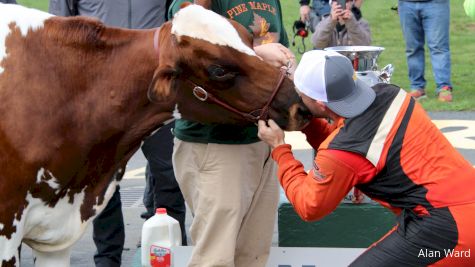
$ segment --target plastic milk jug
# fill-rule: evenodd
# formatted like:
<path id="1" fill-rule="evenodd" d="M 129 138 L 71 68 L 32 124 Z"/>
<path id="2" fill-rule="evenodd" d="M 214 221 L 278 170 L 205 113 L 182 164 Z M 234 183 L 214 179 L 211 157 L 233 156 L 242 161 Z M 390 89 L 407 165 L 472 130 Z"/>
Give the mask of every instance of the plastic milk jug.
<path id="1" fill-rule="evenodd" d="M 141 246 L 141 262 L 143 267 L 168 267 L 172 266 L 171 247 L 174 246 L 180 246 L 182 238 L 180 226 L 178 221 L 168 215 L 165 208 L 156 208 L 156 214 L 147 220 L 144 224 L 142 229 Z"/>

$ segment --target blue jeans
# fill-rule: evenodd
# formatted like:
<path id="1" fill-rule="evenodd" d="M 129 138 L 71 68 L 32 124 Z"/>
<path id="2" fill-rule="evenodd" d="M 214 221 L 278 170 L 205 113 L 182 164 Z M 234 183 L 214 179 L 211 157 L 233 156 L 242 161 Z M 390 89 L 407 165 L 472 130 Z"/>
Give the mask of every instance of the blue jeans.
<path id="1" fill-rule="evenodd" d="M 424 46 L 426 40 L 430 53 L 435 82 L 437 86 L 436 94 L 444 86 L 451 86 L 451 62 L 449 42 L 450 8 L 450 4 L 449 0 L 436 0 L 417 2 L 403 1 L 399 0 L 399 8 L 398 6 L 401 27 L 406 44 L 406 53 L 408 68 L 408 72 L 411 89 L 425 89 L 426 83 L 424 76 L 425 63 Z"/>

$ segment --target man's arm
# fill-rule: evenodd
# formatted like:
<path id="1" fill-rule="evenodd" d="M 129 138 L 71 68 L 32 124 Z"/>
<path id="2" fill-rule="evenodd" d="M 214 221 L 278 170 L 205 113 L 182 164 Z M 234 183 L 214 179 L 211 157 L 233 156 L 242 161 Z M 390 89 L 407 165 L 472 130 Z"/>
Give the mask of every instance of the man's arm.
<path id="1" fill-rule="evenodd" d="M 310 19 L 310 15 L 311 9 L 309 5 L 310 1 L 311 0 L 301 0 L 299 1 L 300 7 L 300 19 L 302 22 L 309 21 Z"/>
<path id="2" fill-rule="evenodd" d="M 315 118 L 310 121 L 309 125 L 305 127 L 302 131 L 306 136 L 307 142 L 317 151 L 320 145 L 330 134 L 336 128 L 336 124 L 329 124 L 325 119 L 321 118 Z"/>
<path id="3" fill-rule="evenodd" d="M 360 155 L 350 152 L 335 150 L 323 150 L 319 151 L 315 159 L 313 168 L 307 174 L 301 162 L 295 159 L 292 153 L 290 145 L 281 145 L 272 151 L 272 156 L 278 165 L 278 177 L 287 197 L 300 217 L 306 221 L 314 221 L 322 218 L 332 212 L 338 205 L 347 193 L 357 184 L 366 182 L 372 179 L 376 173 L 376 168 L 366 159 Z"/>

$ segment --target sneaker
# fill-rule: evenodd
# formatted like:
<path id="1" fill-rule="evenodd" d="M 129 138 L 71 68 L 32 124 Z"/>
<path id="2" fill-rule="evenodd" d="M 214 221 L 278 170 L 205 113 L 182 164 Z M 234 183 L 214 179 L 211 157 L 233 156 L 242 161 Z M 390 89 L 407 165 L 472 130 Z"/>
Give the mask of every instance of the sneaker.
<path id="1" fill-rule="evenodd" d="M 438 100 L 442 102 L 452 102 L 452 88 L 449 86 L 443 86 L 440 90 L 438 94 Z"/>
<path id="2" fill-rule="evenodd" d="M 426 97 L 426 94 L 424 89 L 416 89 L 414 90 L 410 90 L 412 91 L 408 94 L 411 95 L 415 100 L 419 100 L 422 99 Z"/>
<path id="3" fill-rule="evenodd" d="M 148 213 L 150 212 L 144 211 L 146 212 L 142 212 L 140 215 L 141 218 L 146 220 L 153 216 L 155 214 Z"/>

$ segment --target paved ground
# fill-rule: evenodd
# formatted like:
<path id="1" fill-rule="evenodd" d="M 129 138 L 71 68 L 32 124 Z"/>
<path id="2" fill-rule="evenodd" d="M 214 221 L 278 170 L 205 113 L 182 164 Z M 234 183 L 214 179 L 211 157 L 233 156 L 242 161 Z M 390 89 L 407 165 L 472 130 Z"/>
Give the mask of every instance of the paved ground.
<path id="1" fill-rule="evenodd" d="M 138 215 L 143 211 L 142 196 L 144 188 L 144 173 L 145 159 L 139 150 L 131 160 L 128 165 L 124 181 L 121 184 L 121 190 L 126 228 L 126 234 L 125 249 L 123 255 L 123 266 L 129 267 L 133 266 L 134 256 L 137 250 L 136 244 L 140 239 L 141 228 L 144 221 Z M 442 112 L 440 113 L 430 113 L 430 116 L 447 137 L 471 163 L 475 165 L 475 112 Z M 94 266 L 92 259 L 95 249 L 92 239 L 92 227 L 89 227 L 83 237 L 73 248 L 71 266 L 76 267 L 89 267 Z M 297 158 L 303 162 L 307 169 L 311 166 L 311 161 L 313 157 L 313 151 L 304 141 L 298 133 L 291 133 L 287 135 L 287 141 L 292 144 Z M 33 266 L 31 249 L 24 245 L 22 252 L 22 267 L 28 267 Z M 277 246 L 277 228 L 276 226 L 273 242 L 273 246 Z M 191 217 L 188 213 L 187 222 L 188 228 L 191 221 Z"/>

